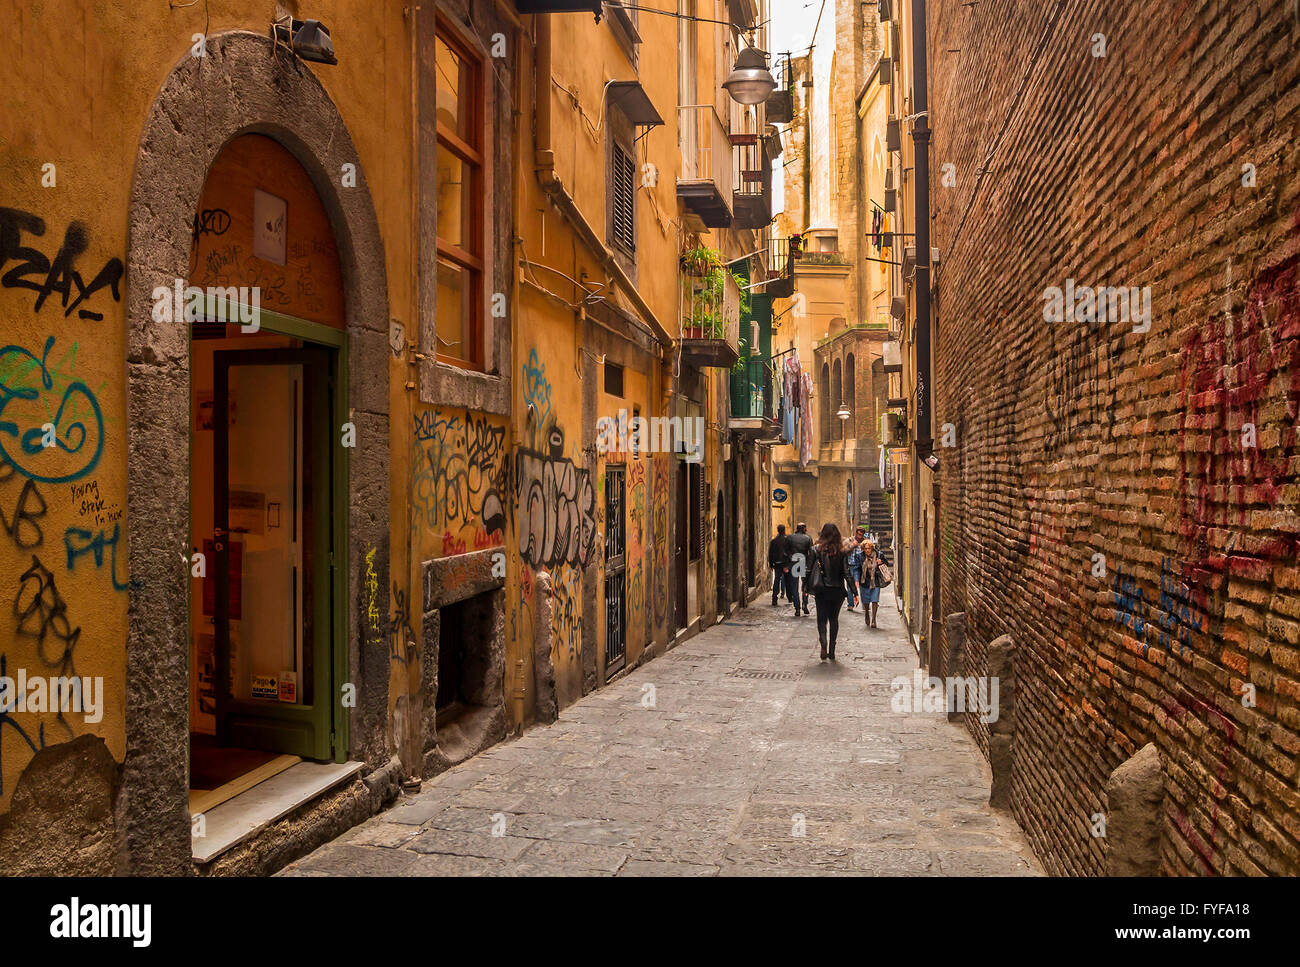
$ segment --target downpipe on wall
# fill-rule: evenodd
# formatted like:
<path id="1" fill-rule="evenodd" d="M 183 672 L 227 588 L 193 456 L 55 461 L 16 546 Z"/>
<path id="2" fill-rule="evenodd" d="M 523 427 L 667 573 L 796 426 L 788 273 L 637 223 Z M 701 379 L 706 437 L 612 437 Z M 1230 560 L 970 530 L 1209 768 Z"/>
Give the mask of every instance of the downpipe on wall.
<path id="1" fill-rule="evenodd" d="M 933 449 L 932 416 L 932 360 L 930 194 L 930 148 L 931 134 L 928 115 L 927 0 L 912 0 L 911 15 L 913 116 L 912 135 L 914 144 L 916 277 L 915 287 L 916 381 L 914 492 L 913 528 L 917 527 L 922 463 L 934 472 L 939 467 Z M 923 631 L 922 657 L 927 665 L 932 665 L 936 642 L 934 635 L 940 611 L 938 596 L 937 502 L 932 479 L 929 514 L 925 515 L 928 533 L 917 534 L 913 544 L 913 561 L 918 585 L 925 583 L 920 568 L 922 552 L 928 547 L 932 552 L 929 595 L 921 593 L 914 605 L 916 622 Z"/>

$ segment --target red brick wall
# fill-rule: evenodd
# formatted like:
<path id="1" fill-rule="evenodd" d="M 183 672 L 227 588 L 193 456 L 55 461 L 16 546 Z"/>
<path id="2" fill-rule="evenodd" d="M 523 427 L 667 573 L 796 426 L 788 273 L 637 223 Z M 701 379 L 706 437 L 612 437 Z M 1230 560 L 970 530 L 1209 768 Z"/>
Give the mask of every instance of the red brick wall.
<path id="1" fill-rule="evenodd" d="M 971 9 L 954 0 L 932 0 L 929 11 L 934 242 L 939 249 L 936 425 L 954 423 L 958 446 L 942 453 L 942 611 L 968 613 L 967 671 L 981 674 L 987 642 L 1005 632 L 1017 641 L 1020 686 L 1013 787 L 1014 811 L 1051 872 L 1100 874 L 1105 847 L 1088 832 L 1109 772 L 1149 740 L 1157 744 L 1165 769 L 1161 867 L 1168 874 L 1300 873 L 1300 565 L 1300 443 L 1296 436 L 1300 407 L 1300 150 L 1300 30 L 1283 0 L 1168 0 L 1152 5 L 1120 0 L 988 0 Z M 1087 285 L 1152 287 L 1152 322 L 1145 334 L 1122 322 L 1043 322 L 1044 288 Z M 1257 708 L 1242 706 L 1242 682 L 1257 687 Z M 1106 578 L 1093 577 L 1093 553 L 1105 554 Z M 944 163 L 953 163 L 957 186 L 941 187 Z M 1255 165 L 1256 187 L 1243 187 L 1243 164 Z M 1106 34 L 1106 56 L 1091 54 L 1097 32 Z M 1256 447 L 1243 447 L 1244 425 L 1255 425 Z"/>

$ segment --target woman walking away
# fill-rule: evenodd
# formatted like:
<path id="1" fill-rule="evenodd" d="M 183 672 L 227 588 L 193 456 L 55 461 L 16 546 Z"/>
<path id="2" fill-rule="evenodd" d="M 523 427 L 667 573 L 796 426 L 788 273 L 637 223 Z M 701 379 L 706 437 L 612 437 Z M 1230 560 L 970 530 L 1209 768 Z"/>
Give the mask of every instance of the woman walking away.
<path id="1" fill-rule="evenodd" d="M 822 529 L 814 549 L 814 572 L 811 576 L 810 587 L 814 595 L 817 614 L 818 634 L 821 647 L 821 659 L 835 660 L 835 649 L 838 631 L 838 615 L 846 597 L 845 579 L 847 571 L 847 549 L 835 524 L 827 522 Z"/>
<path id="2" fill-rule="evenodd" d="M 864 541 L 861 546 L 863 553 L 859 574 L 859 585 L 866 627 L 877 627 L 877 614 L 880 589 L 887 584 L 883 561 L 877 553 L 875 545 L 870 541 Z"/>

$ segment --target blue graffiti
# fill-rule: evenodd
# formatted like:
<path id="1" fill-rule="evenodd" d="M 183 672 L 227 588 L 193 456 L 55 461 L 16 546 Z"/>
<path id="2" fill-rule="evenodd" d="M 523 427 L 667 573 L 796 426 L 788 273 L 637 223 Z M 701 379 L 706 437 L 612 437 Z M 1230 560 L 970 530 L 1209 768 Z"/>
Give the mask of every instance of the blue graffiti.
<path id="1" fill-rule="evenodd" d="M 51 414 L 48 394 L 54 394 L 54 379 L 46 362 L 55 340 L 50 336 L 39 359 L 26 349 L 13 345 L 0 348 L 0 459 L 6 460 L 20 473 L 31 480 L 47 483 L 63 483 L 81 479 L 97 466 L 104 445 L 104 421 L 97 398 L 84 382 L 72 381 L 65 386 L 56 409 Z M 21 384 L 25 376 L 34 369 L 40 373 L 42 389 Z M 93 450 L 89 445 L 92 435 L 83 421 L 81 409 L 84 404 L 93 423 Z M 18 453 L 12 452 L 6 441 L 7 436 L 18 441 Z"/>
<path id="2" fill-rule="evenodd" d="M 64 537 L 67 570 L 73 571 L 76 559 L 88 553 L 92 554 L 96 567 L 103 567 L 105 550 L 109 550 L 110 565 L 109 570 L 113 588 L 118 591 L 137 590 L 142 585 L 137 581 L 119 582 L 117 578 L 117 555 L 120 539 L 120 526 L 115 523 L 112 537 L 107 537 L 105 531 L 101 529 L 97 535 L 88 530 L 74 527 L 67 528 Z"/>
<path id="3" fill-rule="evenodd" d="M 1170 561 L 1162 557 L 1159 603 L 1149 599 L 1134 577 L 1124 575 L 1122 569 L 1117 569 L 1112 585 L 1115 623 L 1132 630 L 1142 649 L 1142 657 L 1146 657 L 1152 644 L 1167 650 L 1177 645 L 1181 657 L 1192 646 L 1193 633 L 1205 630 L 1205 619 L 1196 613 L 1195 607 L 1189 599 L 1189 589 L 1177 577 Z"/>
<path id="4" fill-rule="evenodd" d="M 551 407 L 551 385 L 545 377 L 545 367 L 540 362 L 536 348 L 530 350 L 528 362 L 522 368 L 524 400 L 537 410 L 538 426 L 545 426 Z"/>

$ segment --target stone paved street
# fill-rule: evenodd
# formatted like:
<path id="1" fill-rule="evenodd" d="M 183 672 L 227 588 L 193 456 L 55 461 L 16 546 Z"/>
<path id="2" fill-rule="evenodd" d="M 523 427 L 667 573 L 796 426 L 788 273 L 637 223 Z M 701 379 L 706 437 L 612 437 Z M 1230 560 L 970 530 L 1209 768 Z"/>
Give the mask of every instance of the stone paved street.
<path id="1" fill-rule="evenodd" d="M 1041 875 L 1041 869 L 1014 820 L 988 807 L 988 773 L 979 751 L 964 729 L 941 714 L 895 714 L 890 709 L 890 679 L 911 674 L 916 662 L 888 590 L 880 607 L 881 629 L 865 629 L 861 613 L 843 612 L 837 664 L 818 661 L 815 617 L 794 619 L 785 604 L 773 609 L 765 599 L 563 711 L 555 724 L 530 730 L 425 783 L 423 790 L 285 869 L 281 875 L 739 875 L 770 874 Z M 794 835 L 797 815 L 803 815 L 804 835 Z"/>

